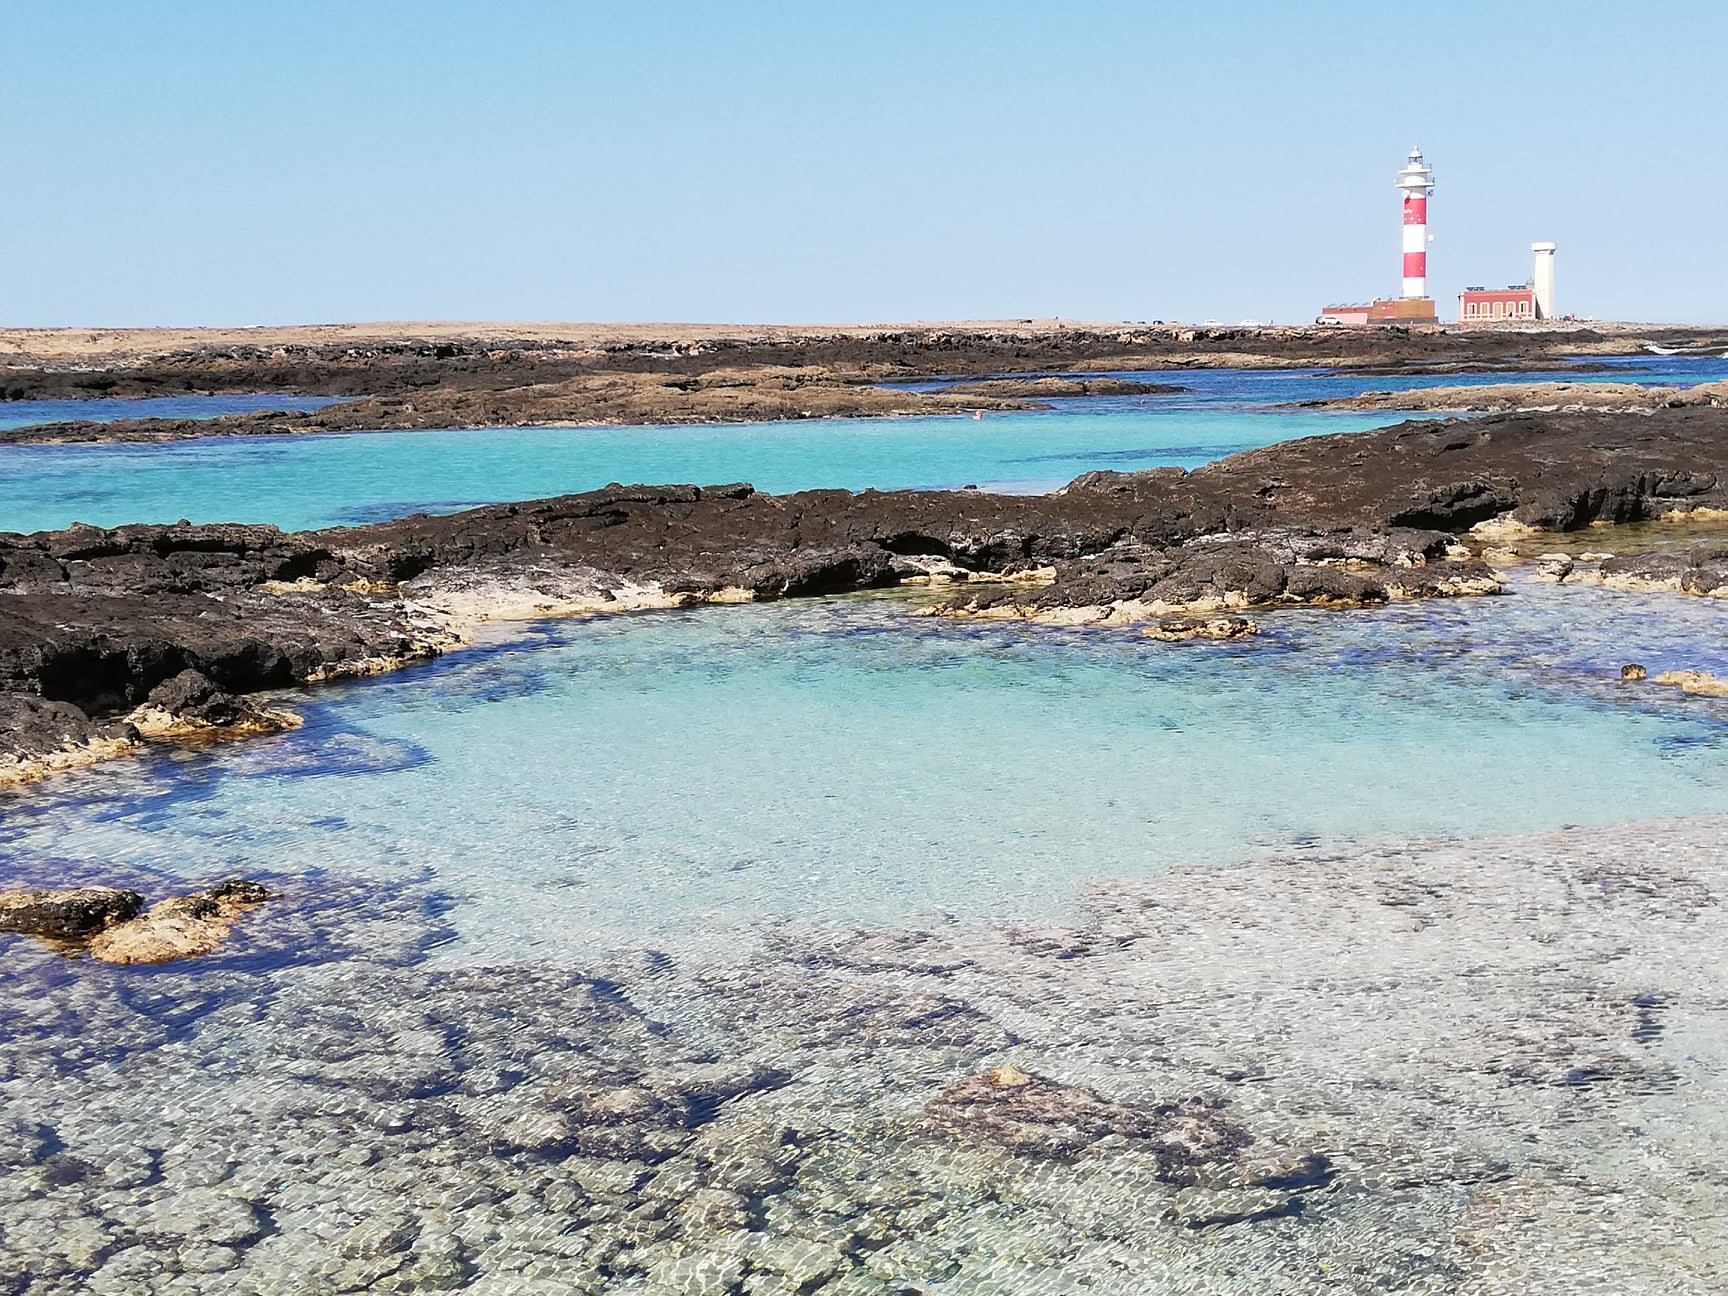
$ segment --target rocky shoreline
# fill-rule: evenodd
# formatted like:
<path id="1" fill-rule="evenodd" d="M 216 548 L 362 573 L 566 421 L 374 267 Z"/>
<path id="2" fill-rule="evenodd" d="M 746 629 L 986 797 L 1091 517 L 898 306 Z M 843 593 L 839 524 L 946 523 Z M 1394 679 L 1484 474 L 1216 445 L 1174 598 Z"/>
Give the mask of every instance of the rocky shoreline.
<path id="1" fill-rule="evenodd" d="M 680 424 L 777 421 L 820 418 L 889 417 L 1050 408 L 1044 401 L 1006 394 L 908 391 L 879 386 L 868 373 L 819 367 L 718 369 L 694 376 L 625 372 L 477 391 L 441 386 L 405 395 L 373 395 L 307 411 L 265 411 L 200 419 L 138 419 L 47 423 L 0 430 L 0 443 L 37 444 L 170 441 L 219 436 L 248 436 L 484 427 Z M 1060 397 L 1084 392 L 1046 391 L 1042 395 Z"/>
<path id="2" fill-rule="evenodd" d="M 1541 412 L 1593 410 L 1630 413 L 1694 406 L 1716 408 L 1728 407 L 1728 382 L 1703 383 L 1689 388 L 1601 382 L 1578 384 L 1551 381 L 1420 388 L 1401 391 L 1371 392 L 1351 397 L 1299 402 L 1293 407 L 1338 410 L 1377 410 L 1472 412 Z"/>
<path id="3" fill-rule="evenodd" d="M 344 397 L 345 402 L 312 412 L 267 412 L 198 420 L 154 419 L 59 423 L 0 431 L 0 442 L 148 441 L 210 436 L 533 425 L 656 424 L 932 414 L 1031 408 L 1087 394 L 1168 395 L 1171 386 L 1097 376 L 1110 371 L 1228 367 L 1337 369 L 1414 375 L 1503 369 L 1517 365 L 1589 371 L 1600 367 L 1579 355 L 1637 353 L 1649 346 L 1723 349 L 1728 333 L 1702 329 L 1498 331 L 1146 326 L 1023 321 L 971 325 L 759 330 L 662 326 L 377 326 L 227 331 L 0 331 L 0 401 L 254 394 Z M 916 392 L 888 385 L 941 377 L 979 380 L 945 390 Z"/>
<path id="4" fill-rule="evenodd" d="M 915 584 L 959 587 L 943 611 L 1074 624 L 1152 621 L 1178 639 L 1222 613 L 1296 604 L 1358 608 L 1391 599 L 1495 593 L 1492 545 L 1516 535 L 1728 510 L 1728 411 L 1696 406 L 1632 417 L 1603 414 L 1508 415 L 1468 421 L 1422 422 L 1285 443 L 1184 472 L 1090 473 L 1048 497 L 1005 497 L 971 491 L 760 494 L 747 485 L 628 487 L 365 527 L 290 534 L 265 525 L 138 525 L 0 537 L 0 710 L 8 720 L 0 747 L 0 782 L 18 782 L 132 750 L 148 735 L 265 732 L 294 720 L 245 701 L 245 693 L 388 671 L 464 644 L 484 621 L 754 601 Z M 1705 594 L 1723 589 L 1723 553 L 1704 544 L 1688 552 L 1630 556 L 1611 565 L 1615 580 Z"/>

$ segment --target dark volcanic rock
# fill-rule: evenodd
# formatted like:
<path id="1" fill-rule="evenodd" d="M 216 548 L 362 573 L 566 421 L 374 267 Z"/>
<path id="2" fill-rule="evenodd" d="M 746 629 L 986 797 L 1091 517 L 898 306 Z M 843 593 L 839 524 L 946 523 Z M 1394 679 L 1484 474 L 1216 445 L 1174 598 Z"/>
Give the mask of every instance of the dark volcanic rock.
<path id="1" fill-rule="evenodd" d="M 157 708 L 181 719 L 215 727 L 232 726 L 253 713 L 251 708 L 239 698 L 219 688 L 206 676 L 195 670 L 184 670 L 153 689 L 146 699 L 146 705 Z"/>
<path id="2" fill-rule="evenodd" d="M 944 412 L 972 407 L 1035 408 L 1045 397 L 1152 394 L 1169 385 L 1076 375 L 1077 371 L 1154 370 L 1248 364 L 1287 367 L 1371 365 L 1380 372 L 1448 372 L 1566 367 L 1563 352 L 1600 339 L 1583 329 L 1562 339 L 1496 331 L 1191 328 L 1140 325 L 1104 328 L 935 327 L 797 334 L 790 330 L 651 339 L 635 336 L 485 338 L 412 336 L 267 341 L 260 335 L 151 355 L 146 340 L 115 335 L 111 352 L 54 353 L 51 333 L 22 340 L 0 373 L 0 400 L 256 393 L 349 397 L 319 411 L 261 411 L 204 421 L 155 419 L 66 423 L 0 430 L 0 441 L 110 441 L 388 429 L 583 423 L 676 423 Z M 1642 338 L 1714 353 L 1724 346 L 1720 330 L 1653 331 Z M 882 384 L 934 376 L 1005 375 L 951 390 L 919 393 Z"/>
<path id="3" fill-rule="evenodd" d="M 134 918 L 142 909 L 143 897 L 134 891 L 104 887 L 84 887 L 67 890 L 0 892 L 0 930 L 60 940 L 74 940 L 88 937 L 112 925 Z"/>
<path id="4" fill-rule="evenodd" d="M 33 442 L 163 441 L 227 435 L 270 435 L 432 428 L 591 424 L 642 424 L 744 422 L 820 418 L 957 413 L 979 406 L 996 409 L 1042 408 L 1036 401 L 1017 399 L 1012 391 L 986 396 L 895 389 L 876 384 L 873 371 L 845 368 L 760 366 L 740 369 L 717 369 L 691 376 L 609 371 L 533 383 L 517 372 L 514 382 L 473 385 L 442 383 L 401 394 L 381 393 L 311 411 L 264 411 L 223 415 L 210 419 L 141 419 L 107 422 L 82 421 L 49 423 L 0 430 L 0 441 Z"/>
<path id="5" fill-rule="evenodd" d="M 1707 542 L 1677 551 L 1661 551 L 1613 557 L 1603 562 L 1600 569 L 1603 582 L 1611 586 L 1636 589 L 1669 589 L 1700 596 L 1713 597 L 1728 597 L 1728 546 Z"/>
<path id="6" fill-rule="evenodd" d="M 81 707 L 26 694 L 0 692 L 0 782 L 4 782 L 4 756 L 41 756 L 83 747 L 104 740 L 125 743 L 136 739 L 136 731 L 125 723 L 93 720 Z"/>
<path id="7" fill-rule="evenodd" d="M 1057 565 L 1053 582 L 1041 588 L 1001 585 L 964 588 L 932 613 L 1015 617 L 1064 623 L 1120 623 L 1224 609 L 1299 604 L 1326 607 L 1360 607 L 1396 599 L 1498 592 L 1500 579 L 1478 560 L 1442 560 L 1452 540 L 1442 533 L 1401 530 L 1316 535 L 1298 530 L 1201 537 L 1180 545 L 1157 547 L 1124 542 L 1101 554 Z"/>
<path id="8" fill-rule="evenodd" d="M 72 703 L 94 716 L 122 712 L 145 701 L 153 689 L 185 671 L 197 671 L 222 690 L 245 692 L 368 670 L 371 662 L 432 656 L 436 650 L 408 622 L 399 606 L 339 590 L 276 595 L 256 590 L 219 601 L 200 595 L 159 596 L 6 594 L 0 584 L 0 690 Z"/>
<path id="9" fill-rule="evenodd" d="M 884 378 L 1181 367 L 1260 361 L 1302 367 L 1346 366 L 1345 372 L 1443 373 L 1566 368 L 1583 371 L 1605 367 L 1568 358 L 1603 336 L 1587 328 L 1548 337 L 1496 330 L 1192 327 L 1139 324 L 1103 327 L 907 327 L 798 333 L 787 328 L 646 337 L 637 329 L 606 338 L 603 330 L 577 328 L 570 336 L 429 335 L 405 330 L 397 336 L 293 337 L 266 330 L 190 346 L 178 341 L 155 351 L 148 335 L 112 335 L 112 350 L 69 357 L 56 353 L 54 332 L 12 338 L 18 349 L 0 369 L 0 400 L 154 397 L 206 393 L 265 393 L 418 399 L 429 392 L 493 392 L 603 377 L 645 375 L 688 382 L 719 371 L 759 369 L 834 371 Z M 1700 354 L 1718 354 L 1728 342 L 1721 329 L 1659 329 L 1615 339 L 1631 347 L 1651 342 Z"/>
<path id="10" fill-rule="evenodd" d="M 1413 421 L 1365 433 L 1304 439 L 1232 456 L 1191 473 L 1193 488 L 1228 502 L 1228 507 L 1264 518 L 1460 531 L 1504 514 L 1531 526 L 1570 531 L 1594 522 L 1632 522 L 1700 506 L 1719 507 L 1728 500 L 1728 411 L 1691 407 L 1642 415 L 1598 413 L 1500 415 L 1470 420 Z"/>

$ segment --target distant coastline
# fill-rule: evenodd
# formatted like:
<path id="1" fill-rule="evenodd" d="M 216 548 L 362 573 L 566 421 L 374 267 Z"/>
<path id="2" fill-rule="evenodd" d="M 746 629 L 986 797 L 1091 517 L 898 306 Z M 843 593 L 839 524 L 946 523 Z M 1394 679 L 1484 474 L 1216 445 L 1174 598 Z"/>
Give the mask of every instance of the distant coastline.
<path id="1" fill-rule="evenodd" d="M 1724 351 L 1728 329 L 1602 325 L 1524 330 L 1271 328 L 1011 321 L 889 326 L 818 326 L 407 324 L 300 326 L 252 329 L 0 330 L 0 402 L 155 398 L 194 395 L 260 395 L 347 398 L 316 411 L 263 411 L 201 420 L 141 419 L 118 422 L 61 422 L 0 431 L 0 442 L 174 441 L 190 437 L 470 427 L 719 423 L 1049 408 L 1049 401 L 1102 392 L 1099 374 L 1206 369 L 1332 369 L 1398 376 L 1595 368 L 1589 357 Z M 891 385 L 935 378 L 980 379 L 953 390 L 912 390 Z M 1170 383 L 1132 388 L 1153 396 L 1173 390 Z"/>

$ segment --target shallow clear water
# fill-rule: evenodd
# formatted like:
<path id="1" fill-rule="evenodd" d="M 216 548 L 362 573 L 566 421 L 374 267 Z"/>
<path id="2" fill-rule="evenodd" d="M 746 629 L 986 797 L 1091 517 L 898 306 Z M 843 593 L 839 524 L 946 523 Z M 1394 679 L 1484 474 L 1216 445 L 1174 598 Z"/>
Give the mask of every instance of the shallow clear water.
<path id="1" fill-rule="evenodd" d="M 297 529 L 388 520 L 416 511 L 449 512 L 476 505 L 594 489 L 613 481 L 650 483 L 751 481 L 760 490 L 952 488 L 968 484 L 1019 493 L 1050 490 L 1089 470 L 1196 466 L 1227 455 L 1297 437 L 1372 428 L 1408 415 L 1276 409 L 1283 403 L 1421 386 L 1563 377 L 1567 374 L 1473 375 L 1428 378 L 1331 376 L 1320 370 L 1185 370 L 1124 375 L 1186 386 L 1182 395 L 1072 399 L 1053 411 L 966 416 L 665 427 L 527 428 L 274 437 L 233 437 L 155 444 L 0 446 L 0 529 L 26 532 L 86 523 L 246 520 Z M 198 416 L 266 406 L 306 408 L 309 402 L 277 397 L 205 397 L 166 402 L 39 403 L 38 418 L 119 417 L 125 412 Z M 1579 380 L 1694 383 L 1728 375 L 1728 360 L 1628 356 L 1606 374 L 1574 375 Z"/>
<path id="2" fill-rule="evenodd" d="M 320 1295 L 331 1290 L 469 1290 L 486 1296 L 711 1290 L 1014 1296 L 1045 1293 L 1461 1291 L 1487 1266 L 1538 1263 L 1553 1292 L 1715 1292 L 1723 1214 L 1720 977 L 1687 979 L 1720 945 L 1711 890 L 1685 871 L 1719 855 L 1720 828 L 1578 833 L 1532 851 L 1481 834 L 1728 811 L 1728 705 L 1617 679 L 1622 662 L 1728 673 L 1727 605 L 1518 583 L 1511 598 L 1259 615 L 1266 634 L 1245 644 L 1155 644 L 1135 634 L 909 619 L 903 594 L 540 624 L 519 639 L 376 680 L 284 695 L 308 724 L 276 739 L 158 752 L 0 798 L 0 870 L 13 884 L 133 884 L 152 897 L 238 873 L 282 888 L 219 955 L 161 968 L 109 967 L 6 937 L 0 948 L 0 1232 L 26 1292 Z M 1177 454 L 1177 435 L 1297 426 L 1219 399 L 1212 411 L 620 432 L 427 434 L 99 449 L 70 472 L 85 501 L 311 509 L 335 485 L 351 510 L 390 491 L 493 483 L 545 494 L 536 472 L 731 464 L 738 445 L 773 472 L 956 470 L 1037 452 L 1108 467 L 1111 455 Z M 985 1132 L 936 1120 L 947 1087 L 1005 1064 L 1138 1106 L 1105 1109 L 1120 1124 L 1200 1111 L 1249 1140 L 1207 1170 L 1228 1175 L 1319 1147 L 1334 1164 L 1287 1212 L 1246 1223 L 1190 1227 L 1212 1199 L 1116 1132 L 1072 1158 L 1006 1155 Z M 1473 839 L 1408 861 L 1335 852 L 1436 834 Z M 570 1091 L 636 1116 L 570 1132 Z M 1055 933 L 1096 881 L 1109 926 Z M 1225 874 L 1203 867 L 1269 855 L 1299 860 Z M 1184 865 L 1161 890 L 1109 886 Z M 1069 1131 L 1062 1098 L 1039 1125 L 1039 1138 Z"/>
<path id="3" fill-rule="evenodd" d="M 1399 391 L 1446 386 L 1480 386 L 1514 382 L 1618 382 L 1681 387 L 1728 379 L 1728 356 L 1640 356 L 1580 358 L 1606 367 L 1598 372 L 1532 369 L 1528 371 L 1469 374 L 1437 374 L 1429 376 L 1356 374 L 1347 370 L 1303 369 L 1236 370 L 1228 369 L 1183 369 L 1119 372 L 1115 377 L 1187 387 L 1184 393 L 1148 398 L 1129 397 L 1087 398 L 1087 405 L 1099 408 L 1129 408 L 1150 399 L 1169 409 L 1221 409 L 1357 396 L 1372 392 Z M 947 381 L 904 384 L 912 389 L 937 390 Z"/>
<path id="4" fill-rule="evenodd" d="M 959 920 L 1064 917 L 1087 879 L 1153 874 L 1177 863 L 1232 862 L 1269 850 L 1428 835 L 1478 834 L 1728 811 L 1728 733 L 1709 703 L 1616 683 L 1620 662 L 1725 669 L 1720 606 L 1528 585 L 1515 597 L 1338 614 L 1267 615 L 1266 635 L 1243 646 L 1159 645 L 1134 634 L 907 620 L 903 598 L 864 598 L 544 625 L 532 641 L 465 654 L 381 681 L 292 695 L 309 724 L 287 736 L 112 765 L 4 806 L 0 846 L 15 862 L 53 857 L 143 866 L 189 876 L 320 871 L 407 883 L 449 897 L 456 940 L 445 953 L 460 960 L 567 959 L 598 948 L 730 946 L 762 918 L 919 925 Z"/>
<path id="5" fill-rule="evenodd" d="M 1192 467 L 1239 451 L 1296 437 L 1370 428 L 1388 422 L 1385 415 L 1287 412 L 1112 410 L 1007 413 L 976 420 L 962 416 L 663 427 L 529 428 L 272 437 L 230 437 L 157 444 L 0 446 L 0 529 L 27 532 L 81 521 L 100 525 L 178 520 L 270 522 L 289 530 L 386 520 L 417 511 L 449 512 L 484 503 L 545 497 L 623 483 L 750 481 L 761 490 L 780 492 L 816 488 L 940 488 L 976 484 L 987 488 L 1042 492 L 1096 468 L 1128 470 L 1164 465 Z"/>
<path id="6" fill-rule="evenodd" d="M 57 401 L 37 400 L 0 402 L 0 430 L 53 422 L 78 421 L 109 422 L 124 419 L 152 418 L 171 419 L 203 419 L 228 414 L 278 410 L 317 410 L 347 398 L 264 394 L 260 395 L 202 395 L 137 399 L 97 399 Z"/>

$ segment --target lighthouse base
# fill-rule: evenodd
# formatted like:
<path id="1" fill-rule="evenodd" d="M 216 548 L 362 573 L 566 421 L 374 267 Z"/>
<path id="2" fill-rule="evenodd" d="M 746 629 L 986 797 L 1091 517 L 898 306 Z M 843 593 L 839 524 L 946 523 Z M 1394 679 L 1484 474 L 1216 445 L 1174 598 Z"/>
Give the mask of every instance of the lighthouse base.
<path id="1" fill-rule="evenodd" d="M 1434 299 L 1428 297 L 1410 298 L 1379 299 L 1370 304 L 1367 323 L 1436 324 L 1438 320 Z"/>

